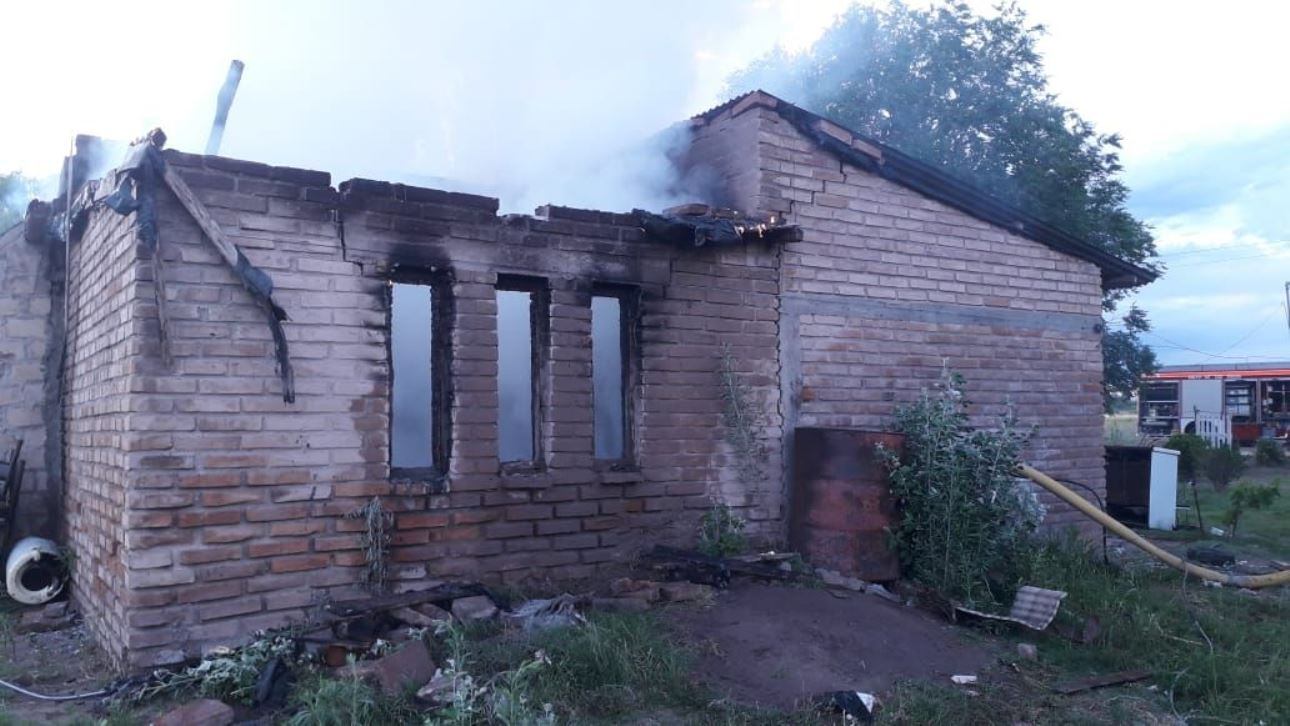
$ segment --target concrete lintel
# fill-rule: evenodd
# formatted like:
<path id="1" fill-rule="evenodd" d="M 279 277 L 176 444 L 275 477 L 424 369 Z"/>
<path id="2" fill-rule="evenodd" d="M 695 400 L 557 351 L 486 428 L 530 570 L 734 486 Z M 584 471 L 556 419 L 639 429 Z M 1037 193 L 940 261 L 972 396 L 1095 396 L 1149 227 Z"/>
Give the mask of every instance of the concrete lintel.
<path id="1" fill-rule="evenodd" d="M 994 307 L 919 302 L 895 301 L 819 293 L 788 292 L 783 294 L 781 312 L 794 315 L 823 314 L 886 320 L 985 326 L 997 326 L 1094 335 L 1096 327 L 1101 321 L 1100 316 L 1071 313 L 1019 310 Z"/>

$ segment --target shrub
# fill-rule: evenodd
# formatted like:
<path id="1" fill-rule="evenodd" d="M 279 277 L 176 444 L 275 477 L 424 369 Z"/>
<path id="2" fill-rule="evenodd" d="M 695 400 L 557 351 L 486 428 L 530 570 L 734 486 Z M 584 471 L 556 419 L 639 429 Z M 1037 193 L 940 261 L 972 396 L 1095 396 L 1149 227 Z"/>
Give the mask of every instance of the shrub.
<path id="1" fill-rule="evenodd" d="M 1228 506 L 1223 515 L 1223 521 L 1230 526 L 1229 535 L 1235 536 L 1239 520 L 1245 511 L 1261 509 L 1270 506 L 1280 493 L 1277 484 L 1261 485 L 1245 482 L 1234 486 L 1228 496 Z"/>
<path id="2" fill-rule="evenodd" d="M 1165 443 L 1165 448 L 1179 452 L 1178 467 L 1178 475 L 1184 481 L 1194 481 L 1200 472 L 1202 463 L 1209 446 L 1206 440 L 1194 434 L 1179 433 L 1171 436 Z"/>
<path id="3" fill-rule="evenodd" d="M 1029 434 L 1019 430 L 1011 414 L 1003 416 L 997 430 L 979 430 L 969 427 L 960 375 L 945 372 L 936 392 L 924 391 L 919 401 L 897 410 L 897 429 L 906 435 L 904 457 L 898 458 L 889 450 L 880 451 L 890 469 L 891 489 L 901 508 L 893 534 L 906 574 L 951 599 L 966 602 L 1007 602 L 1021 574 L 1022 554 L 1043 513 L 1032 491 L 1015 477 L 1020 452 Z"/>
<path id="4" fill-rule="evenodd" d="M 283 722 L 287 726 L 376 726 L 393 723 L 411 723 L 416 713 L 404 699 L 385 697 L 372 686 L 356 677 L 330 678 L 318 673 L 314 673 L 292 691 L 291 703 L 297 710 Z"/>
<path id="5" fill-rule="evenodd" d="M 746 548 L 746 540 L 744 536 L 745 521 L 723 504 L 714 504 L 703 516 L 700 523 L 698 549 L 705 554 L 714 557 L 724 557 L 741 553 Z"/>
<path id="6" fill-rule="evenodd" d="M 1212 483 L 1216 491 L 1222 492 L 1226 490 L 1231 482 L 1239 477 L 1245 471 L 1246 463 L 1239 451 L 1229 446 L 1219 446 L 1208 450 L 1203 460 L 1203 467 L 1206 478 Z"/>
<path id="7" fill-rule="evenodd" d="M 1264 439 L 1257 442 L 1255 453 L 1255 460 L 1258 465 L 1263 466 L 1278 466 L 1285 465 L 1287 461 L 1287 456 L 1284 447 L 1277 441 Z"/>
<path id="8" fill-rule="evenodd" d="M 270 661 L 278 658 L 289 665 L 298 662 L 296 641 L 285 632 L 259 633 L 257 639 L 240 648 L 218 650 L 206 656 L 197 664 L 179 671 L 157 671 L 152 682 L 139 690 L 133 698 L 141 703 L 158 695 L 171 695 L 184 693 L 194 690 L 205 697 L 245 704 L 251 703 L 260 674 Z"/>

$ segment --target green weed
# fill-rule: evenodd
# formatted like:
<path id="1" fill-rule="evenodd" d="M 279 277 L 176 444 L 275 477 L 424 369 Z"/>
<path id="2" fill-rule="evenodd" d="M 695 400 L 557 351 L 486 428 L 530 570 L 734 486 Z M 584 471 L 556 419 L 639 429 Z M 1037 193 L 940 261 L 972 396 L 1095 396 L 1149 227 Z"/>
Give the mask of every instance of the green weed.
<path id="1" fill-rule="evenodd" d="M 553 704 L 559 714 L 576 722 L 579 718 L 603 718 L 624 715 L 641 709 L 668 706 L 690 708 L 701 704 L 704 694 L 691 677 L 689 652 L 673 641 L 655 614 L 593 614 L 583 627 L 557 629 L 527 636 L 505 637 L 473 644 L 473 657 L 480 675 L 499 672 L 525 659 L 526 655 L 540 649 L 550 664 L 534 673 L 528 683 L 528 697 L 532 703 Z"/>
<path id="2" fill-rule="evenodd" d="M 1257 465 L 1270 467 L 1277 466 L 1284 466 L 1287 462 L 1287 457 L 1285 448 L 1280 442 L 1266 439 L 1262 439 L 1257 442 L 1255 452 L 1255 461 Z"/>
<path id="3" fill-rule="evenodd" d="M 1029 583 L 1068 592 L 1061 610 L 1066 617 L 1098 617 L 1102 632 L 1093 644 L 1079 645 L 1050 634 L 1039 639 L 1043 660 L 1070 675 L 1092 675 L 1137 668 L 1151 669 L 1154 683 L 1172 700 L 1173 708 L 1187 718 L 1225 720 L 1242 723 L 1278 723 L 1290 712 L 1290 604 L 1273 594 L 1255 597 L 1224 589 L 1208 588 L 1171 570 L 1121 570 L 1101 564 L 1086 544 L 1073 540 L 1044 543 L 1031 559 Z"/>
<path id="4" fill-rule="evenodd" d="M 714 503 L 704 514 L 700 522 L 698 549 L 705 554 L 715 557 L 723 557 L 739 554 L 745 550 L 747 543 L 744 533 L 745 521 L 731 510 L 727 505 Z"/>
<path id="5" fill-rule="evenodd" d="M 357 678 L 331 678 L 312 672 L 292 691 L 291 704 L 297 710 L 284 722 L 288 726 L 382 726 L 386 724 L 414 723 L 420 718 L 405 698 L 386 698 L 372 686 Z"/>

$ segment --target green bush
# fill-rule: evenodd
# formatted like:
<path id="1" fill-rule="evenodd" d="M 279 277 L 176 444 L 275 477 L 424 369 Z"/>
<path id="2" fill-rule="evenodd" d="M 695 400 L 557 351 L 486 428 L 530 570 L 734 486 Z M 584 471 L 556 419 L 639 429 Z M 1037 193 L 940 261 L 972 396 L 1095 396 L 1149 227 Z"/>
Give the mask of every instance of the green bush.
<path id="1" fill-rule="evenodd" d="M 1220 446 L 1210 449 L 1205 455 L 1203 461 L 1204 474 L 1214 487 L 1216 491 L 1222 492 L 1226 490 L 1232 481 L 1240 477 L 1246 468 L 1246 462 L 1238 450 L 1228 446 Z"/>
<path id="2" fill-rule="evenodd" d="M 739 554 L 746 548 L 747 544 L 744 534 L 745 521 L 723 504 L 714 504 L 703 516 L 700 523 L 698 549 L 705 554 L 714 557 L 724 557 Z"/>
<path id="3" fill-rule="evenodd" d="M 161 695 L 183 694 L 194 690 L 205 697 L 237 703 L 250 704 L 261 672 L 271 660 L 280 659 L 289 665 L 297 662 L 296 644 L 291 636 L 283 632 L 259 633 L 255 640 L 240 648 L 220 650 L 210 653 L 197 664 L 178 671 L 158 671 L 154 681 L 139 690 L 134 697 L 135 701 L 142 702 Z"/>
<path id="4" fill-rule="evenodd" d="M 1171 436 L 1165 443 L 1165 448 L 1179 452 L 1178 467 L 1178 476 L 1183 481 L 1194 481 L 1200 472 L 1201 466 L 1209 446 L 1206 440 L 1194 434 L 1180 433 Z"/>
<path id="5" fill-rule="evenodd" d="M 312 673 L 292 691 L 291 704 L 296 711 L 283 722 L 287 726 L 377 726 L 395 723 L 413 723 L 417 714 L 405 699 L 385 697 L 372 686 L 357 678 L 330 678 L 318 673 Z"/>
<path id="6" fill-rule="evenodd" d="M 1270 506 L 1280 493 L 1277 484 L 1259 485 L 1248 482 L 1244 482 L 1233 487 L 1228 496 L 1228 506 L 1223 515 L 1223 522 L 1230 526 L 1229 536 L 1235 536 L 1240 517 L 1245 511 L 1261 509 Z"/>
<path id="7" fill-rule="evenodd" d="M 905 435 L 905 451 L 902 458 L 885 449 L 880 452 L 890 469 L 891 489 L 901 508 L 893 534 L 906 574 L 950 599 L 967 603 L 1009 602 L 1021 573 L 1022 555 L 1043 513 L 1032 491 L 1015 477 L 1020 451 L 1029 434 L 1019 430 L 1011 414 L 1003 416 L 996 431 L 971 428 L 962 393 L 962 378 L 947 371 L 935 392 L 925 391 L 918 401 L 897 410 L 897 429 Z"/>
<path id="8" fill-rule="evenodd" d="M 1255 460 L 1258 465 L 1263 466 L 1281 466 L 1286 464 L 1287 460 L 1285 449 L 1278 441 L 1264 439 L 1257 442 L 1255 453 Z"/>

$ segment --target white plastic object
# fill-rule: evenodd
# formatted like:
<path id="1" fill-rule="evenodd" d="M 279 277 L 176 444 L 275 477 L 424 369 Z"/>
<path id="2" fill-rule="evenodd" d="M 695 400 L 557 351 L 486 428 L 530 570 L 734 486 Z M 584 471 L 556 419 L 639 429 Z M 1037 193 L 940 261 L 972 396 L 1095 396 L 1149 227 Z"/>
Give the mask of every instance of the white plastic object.
<path id="1" fill-rule="evenodd" d="M 50 540 L 37 537 L 26 537 L 18 542 L 11 551 L 7 560 L 5 584 L 9 595 L 17 602 L 30 605 L 44 604 L 54 599 L 63 589 L 66 578 L 64 561 L 58 546 Z"/>
<path id="2" fill-rule="evenodd" d="M 1169 449 L 1157 447 L 1152 450 L 1150 465 L 1149 496 L 1147 520 L 1149 528 L 1159 530 L 1174 530 L 1176 523 L 1179 452 Z"/>

